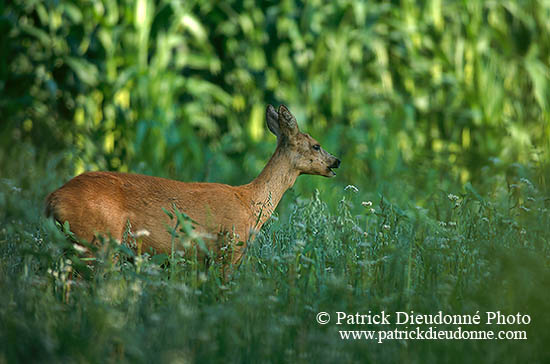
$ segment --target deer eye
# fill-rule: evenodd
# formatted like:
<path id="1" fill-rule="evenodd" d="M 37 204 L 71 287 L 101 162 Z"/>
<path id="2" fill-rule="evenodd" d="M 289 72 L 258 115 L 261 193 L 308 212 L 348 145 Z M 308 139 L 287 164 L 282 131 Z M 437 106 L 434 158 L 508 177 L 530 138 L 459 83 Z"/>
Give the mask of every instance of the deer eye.
<path id="1" fill-rule="evenodd" d="M 320 149 L 320 145 L 318 144 L 314 145 L 313 144 L 312 148 L 317 151 L 321 150 Z"/>

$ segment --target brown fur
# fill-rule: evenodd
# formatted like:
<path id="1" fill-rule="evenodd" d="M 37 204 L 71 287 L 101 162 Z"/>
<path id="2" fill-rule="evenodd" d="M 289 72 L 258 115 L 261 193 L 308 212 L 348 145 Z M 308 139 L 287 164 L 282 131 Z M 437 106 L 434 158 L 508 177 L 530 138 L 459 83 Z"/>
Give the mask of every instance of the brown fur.
<path id="1" fill-rule="evenodd" d="M 61 222 L 68 221 L 72 232 L 78 237 L 92 243 L 98 234 L 109 235 L 121 241 L 128 225 L 134 233 L 140 230 L 147 230 L 150 235 L 142 237 L 144 249 L 152 248 L 159 252 L 170 253 L 173 239 L 168 228 L 175 225 L 162 208 L 171 211 L 173 205 L 186 214 L 194 221 L 196 230 L 209 236 L 208 247 L 216 251 L 221 249 L 219 235 L 236 234 L 231 244 L 234 251 L 230 263 L 237 264 L 242 258 L 246 245 L 271 215 L 286 190 L 291 187 L 299 174 L 314 174 L 332 177 L 334 173 L 331 168 L 337 168 L 340 161 L 322 149 L 315 140 L 308 135 L 299 132 L 295 119 L 285 107 L 281 106 L 278 112 L 269 104 L 267 111 L 267 122 L 270 129 L 278 138 L 278 145 L 272 157 L 258 177 L 248 184 L 240 186 L 212 183 L 187 183 L 156 177 L 134 174 L 110 172 L 88 172 L 75 177 L 46 198 L 46 214 Z M 233 244 L 238 241 L 245 244 Z"/>

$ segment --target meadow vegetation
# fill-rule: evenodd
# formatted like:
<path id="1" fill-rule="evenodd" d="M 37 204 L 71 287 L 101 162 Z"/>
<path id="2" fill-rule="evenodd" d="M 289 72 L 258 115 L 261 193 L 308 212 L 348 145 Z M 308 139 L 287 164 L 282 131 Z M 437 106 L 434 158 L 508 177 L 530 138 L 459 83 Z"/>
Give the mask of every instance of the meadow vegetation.
<path id="1" fill-rule="evenodd" d="M 550 154 L 550 5 L 545 0 L 515 1 L 281 1 L 40 1 L 16 0 L 0 6 L 0 116 L 0 362 L 326 362 L 548 362 L 550 282 L 549 158 Z M 93 265 L 77 251 L 60 228 L 43 216 L 43 197 L 79 172 L 92 169 L 128 171 L 185 180 L 246 184 L 259 173 L 276 144 L 265 126 L 264 112 L 266 103 L 288 105 L 302 128 L 343 161 L 335 179 L 301 175 L 248 251 L 246 258 L 229 282 L 220 280 L 219 267 L 196 260 L 192 246 L 186 255 L 137 254 L 130 247 L 139 245 L 139 237 L 129 236 L 124 246 L 107 241 L 97 252 Z M 529 314 L 529 325 L 479 325 L 467 329 L 492 330 L 526 330 L 527 340 L 388 340 L 380 344 L 364 340 L 341 340 L 338 330 L 367 330 L 373 327 L 316 323 L 317 312 L 364 312 L 369 311 L 471 314 L 495 311 Z M 183 235 L 175 244 L 184 246 L 189 240 Z M 437 329 L 457 329 L 452 324 Z"/>

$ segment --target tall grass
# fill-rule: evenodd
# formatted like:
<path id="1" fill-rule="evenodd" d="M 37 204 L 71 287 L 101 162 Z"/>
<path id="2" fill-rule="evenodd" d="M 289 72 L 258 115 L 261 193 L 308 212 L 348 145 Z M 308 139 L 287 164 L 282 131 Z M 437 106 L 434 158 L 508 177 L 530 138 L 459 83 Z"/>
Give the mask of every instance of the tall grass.
<path id="1" fill-rule="evenodd" d="M 212 362 L 359 362 L 382 361 L 433 362 L 542 362 L 548 359 L 548 307 L 550 276 L 548 267 L 550 227 L 547 197 L 534 182 L 536 174 L 507 176 L 493 169 L 481 192 L 469 184 L 460 190 L 434 192 L 426 209 L 415 205 L 413 196 L 408 207 L 395 205 L 391 194 L 365 201 L 362 185 L 340 190 L 338 209 L 331 209 L 319 194 L 289 201 L 289 217 L 275 217 L 264 228 L 231 281 L 224 283 L 215 264 L 207 268 L 191 256 L 176 256 L 166 265 L 167 256 L 135 256 L 130 250 L 115 244 L 99 251 L 93 269 L 89 270 L 54 224 L 42 217 L 39 208 L 45 185 L 56 185 L 60 178 L 36 163 L 25 169 L 19 168 L 33 156 L 23 156 L 9 167 L 11 179 L 0 182 L 3 210 L 0 234 L 0 361 L 148 362 L 153 361 Z M 528 340 L 486 341 L 445 340 L 433 341 L 387 341 L 381 344 L 362 340 L 341 340 L 337 331 L 355 326 L 319 325 L 315 320 L 317 312 L 372 312 L 412 311 L 423 313 L 473 314 L 499 310 L 507 314 L 523 313 L 532 316 L 531 325 L 481 326 L 482 330 L 527 330 Z"/>

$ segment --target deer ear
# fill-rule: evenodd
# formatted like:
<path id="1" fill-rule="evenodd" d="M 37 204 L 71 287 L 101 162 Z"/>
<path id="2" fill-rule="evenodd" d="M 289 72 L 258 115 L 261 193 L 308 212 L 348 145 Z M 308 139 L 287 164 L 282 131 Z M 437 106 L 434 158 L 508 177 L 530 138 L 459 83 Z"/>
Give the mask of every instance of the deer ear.
<path id="1" fill-rule="evenodd" d="M 279 126 L 282 131 L 290 136 L 295 135 L 299 130 L 297 124 L 297 122 L 295 118 L 285 105 L 280 105 L 278 112 L 279 118 Z"/>
<path id="2" fill-rule="evenodd" d="M 274 107 L 272 105 L 268 105 L 266 111 L 266 122 L 269 129 L 273 134 L 279 138 L 281 133 L 280 131 L 278 118 L 278 114 Z"/>

